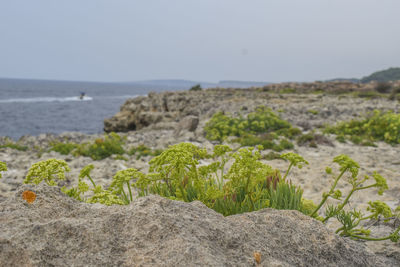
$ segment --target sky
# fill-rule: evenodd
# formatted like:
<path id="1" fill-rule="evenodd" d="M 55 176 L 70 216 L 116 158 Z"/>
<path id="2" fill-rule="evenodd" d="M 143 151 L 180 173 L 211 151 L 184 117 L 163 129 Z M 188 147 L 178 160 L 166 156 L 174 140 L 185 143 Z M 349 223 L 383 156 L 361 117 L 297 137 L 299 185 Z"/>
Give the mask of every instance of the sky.
<path id="1" fill-rule="evenodd" d="M 396 0 L 183 0 L 23 0 L 0 0 L 0 77 L 89 81 L 132 81 L 156 79 L 182 79 L 215 82 L 221 80 L 265 81 L 270 82 L 323 80 L 340 77 L 353 77 L 360 78 L 378 70 L 400 66 L 400 1 Z"/>

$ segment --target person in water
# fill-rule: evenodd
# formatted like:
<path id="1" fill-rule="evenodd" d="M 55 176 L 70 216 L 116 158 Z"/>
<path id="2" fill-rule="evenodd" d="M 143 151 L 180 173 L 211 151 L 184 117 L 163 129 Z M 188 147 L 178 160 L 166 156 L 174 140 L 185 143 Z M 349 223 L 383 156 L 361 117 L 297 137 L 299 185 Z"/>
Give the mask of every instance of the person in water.
<path id="1" fill-rule="evenodd" d="M 80 97 L 78 97 L 82 100 L 84 98 L 85 94 L 85 92 L 81 92 Z"/>

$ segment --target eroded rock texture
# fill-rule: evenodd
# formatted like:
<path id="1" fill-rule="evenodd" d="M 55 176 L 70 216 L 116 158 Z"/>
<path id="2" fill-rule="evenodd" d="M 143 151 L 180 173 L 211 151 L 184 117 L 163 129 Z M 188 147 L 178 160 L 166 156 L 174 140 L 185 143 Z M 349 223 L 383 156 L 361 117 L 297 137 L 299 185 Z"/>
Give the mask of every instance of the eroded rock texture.
<path id="1" fill-rule="evenodd" d="M 224 217 L 198 202 L 187 203 L 169 200 L 158 196 L 143 197 L 126 206 L 104 206 L 97 204 L 92 205 L 78 202 L 66 196 L 57 188 L 44 185 L 34 187 L 23 185 L 17 189 L 15 196 L 0 202 L 0 266 L 396 266 L 394 259 L 377 256 L 366 250 L 362 243 L 339 237 L 327 229 L 323 224 L 296 211 L 281 211 L 268 209 L 246 214 Z M 23 191 L 29 189 L 37 193 L 37 198 L 33 204 L 28 204 L 21 196 Z M 261 254 L 261 264 L 257 265 L 253 255 L 254 251 Z"/>
<path id="2" fill-rule="evenodd" d="M 194 131 L 204 125 L 203 121 L 208 120 L 215 112 L 220 111 L 245 114 L 253 111 L 259 105 L 266 106 L 281 113 L 282 117 L 292 123 L 306 130 L 321 126 L 325 123 L 334 123 L 338 120 L 351 119 L 374 109 L 396 109 L 396 102 L 383 99 L 375 99 L 371 101 L 365 98 L 357 98 L 337 94 L 350 93 L 355 91 L 367 94 L 363 97 L 369 97 L 368 92 L 374 92 L 377 83 L 359 84 L 347 82 L 314 82 L 312 83 L 284 83 L 268 85 L 262 88 L 236 89 L 210 89 L 199 91 L 183 91 L 155 93 L 127 100 L 121 107 L 120 111 L 111 118 L 105 119 L 103 128 L 107 132 L 124 132 L 137 130 L 148 127 L 155 129 L 175 130 L 179 131 L 184 130 Z M 392 87 L 400 87 L 400 82 L 395 82 Z M 200 120 L 198 128 L 196 123 L 187 123 Z M 311 114 L 308 110 L 316 110 L 315 114 Z"/>

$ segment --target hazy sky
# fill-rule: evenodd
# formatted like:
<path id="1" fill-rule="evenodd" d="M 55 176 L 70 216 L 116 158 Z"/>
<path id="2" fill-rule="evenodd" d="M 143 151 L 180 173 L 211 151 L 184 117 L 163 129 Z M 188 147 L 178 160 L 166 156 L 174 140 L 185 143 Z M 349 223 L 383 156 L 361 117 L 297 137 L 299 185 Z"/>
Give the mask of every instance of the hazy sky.
<path id="1" fill-rule="evenodd" d="M 130 81 L 152 79 L 187 79 L 201 81 L 235 80 L 282 81 L 310 81 L 341 77 L 362 77 L 375 71 L 400 65 L 400 0 L 207 0 L 30 0 L 0 0 L 0 77 L 104 81 Z"/>

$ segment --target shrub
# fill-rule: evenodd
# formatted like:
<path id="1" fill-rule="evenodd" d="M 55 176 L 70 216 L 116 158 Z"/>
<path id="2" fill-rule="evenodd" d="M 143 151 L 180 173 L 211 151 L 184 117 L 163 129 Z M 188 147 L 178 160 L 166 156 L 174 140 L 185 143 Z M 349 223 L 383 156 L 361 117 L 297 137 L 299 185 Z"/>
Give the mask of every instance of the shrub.
<path id="1" fill-rule="evenodd" d="M 251 113 L 245 118 L 241 116 L 238 118 L 234 118 L 221 112 L 215 113 L 205 126 L 206 138 L 213 141 L 223 142 L 227 137 L 232 136 L 239 137 L 233 140 L 239 143 L 243 146 L 250 146 L 261 145 L 266 149 L 272 149 L 280 151 L 294 146 L 286 139 L 281 140 L 278 145 L 275 140 L 280 136 L 284 136 L 288 138 L 292 138 L 302 132 L 297 128 L 292 127 L 289 122 L 283 120 L 271 110 L 264 107 L 258 107 L 255 111 Z"/>
<path id="2" fill-rule="evenodd" d="M 71 153 L 74 149 L 78 148 L 79 145 L 74 143 L 68 143 L 70 142 L 65 143 L 59 142 L 55 142 L 57 143 L 52 143 L 51 146 L 50 151 L 54 151 L 59 153 L 63 155 L 67 155 Z"/>
<path id="3" fill-rule="evenodd" d="M 343 122 L 331 127 L 326 127 L 325 131 L 326 133 L 337 134 L 343 140 L 344 138 L 350 140 L 356 144 L 367 144 L 372 145 L 374 141 L 384 141 L 390 144 L 396 144 L 400 143 L 400 115 L 392 112 L 393 111 L 383 112 L 375 110 L 365 118 L 356 120 L 356 119 L 347 122 Z"/>
<path id="4" fill-rule="evenodd" d="M 393 88 L 391 94 L 389 95 L 389 99 L 392 100 L 396 100 L 400 101 L 400 87 L 395 87 L 397 88 Z"/>
<path id="5" fill-rule="evenodd" d="M 307 146 L 316 148 L 319 145 L 328 145 L 333 146 L 333 143 L 325 136 L 321 134 L 318 134 L 313 131 L 313 132 L 308 133 L 300 135 L 297 139 L 297 144 L 300 146 Z"/>
<path id="6" fill-rule="evenodd" d="M 7 143 L 3 145 L 0 145 L 0 149 L 3 148 L 9 148 L 21 151 L 27 151 L 28 149 L 28 147 L 27 146 L 23 146 L 16 143 L 10 142 Z"/>
<path id="7" fill-rule="evenodd" d="M 375 90 L 380 93 L 389 93 L 391 91 L 392 85 L 388 82 L 378 82 L 375 87 Z"/>
<path id="8" fill-rule="evenodd" d="M 306 112 L 310 113 L 314 115 L 318 115 L 319 114 L 318 110 L 315 110 L 311 109 Z"/>
<path id="9" fill-rule="evenodd" d="M 196 84 L 198 85 L 193 86 L 188 90 L 192 91 L 201 91 L 202 89 L 201 85 L 200 84 Z"/>
<path id="10" fill-rule="evenodd" d="M 283 159 L 281 158 L 281 154 L 271 151 L 272 152 L 270 152 L 267 154 L 262 156 L 262 159 L 267 160 Z"/>
<path id="11" fill-rule="evenodd" d="M 296 90 L 293 88 L 284 88 L 280 90 L 279 89 L 279 93 L 284 94 L 289 94 L 296 93 Z"/>
<path id="12" fill-rule="evenodd" d="M 353 93 L 353 95 L 356 97 L 371 99 L 373 99 L 382 98 L 382 94 L 379 93 L 374 91 L 358 91 Z"/>
<path id="13" fill-rule="evenodd" d="M 141 157 L 146 156 L 156 156 L 162 153 L 162 150 L 159 149 L 153 150 L 150 148 L 144 145 L 140 145 L 136 147 L 132 147 L 128 152 L 129 155 L 136 155 L 136 159 L 139 160 Z"/>
<path id="14" fill-rule="evenodd" d="M 74 156 L 80 155 L 90 157 L 95 160 L 100 160 L 108 157 L 114 154 L 121 155 L 125 153 L 125 151 L 123 148 L 124 141 L 118 134 L 114 133 L 109 133 L 111 134 L 105 135 L 105 138 L 100 138 L 96 139 L 93 143 L 88 143 L 80 145 L 73 151 Z"/>

